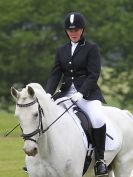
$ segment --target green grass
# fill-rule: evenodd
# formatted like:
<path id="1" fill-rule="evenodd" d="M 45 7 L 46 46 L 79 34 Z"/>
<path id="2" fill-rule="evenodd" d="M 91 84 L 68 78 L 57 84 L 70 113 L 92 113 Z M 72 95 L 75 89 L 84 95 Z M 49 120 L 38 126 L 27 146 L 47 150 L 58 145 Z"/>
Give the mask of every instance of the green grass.
<path id="1" fill-rule="evenodd" d="M 18 124 L 18 122 L 14 115 L 12 114 L 6 113 L 8 112 L 0 111 L 0 136 L 3 136 Z M 10 135 L 11 136 L 18 136 L 22 133 L 21 132 L 19 127 L 15 129 Z"/>
<path id="2" fill-rule="evenodd" d="M 14 126 L 18 123 L 14 115 L 3 112 L 0 112 L 0 177 L 27 177 L 28 175 L 23 172 L 22 169 L 22 168 L 24 164 L 24 159 L 25 155 L 22 149 L 23 147 L 23 141 L 21 137 L 20 136 L 20 131 L 19 127 L 10 135 L 7 137 L 4 136 L 6 132 L 10 131 Z"/>

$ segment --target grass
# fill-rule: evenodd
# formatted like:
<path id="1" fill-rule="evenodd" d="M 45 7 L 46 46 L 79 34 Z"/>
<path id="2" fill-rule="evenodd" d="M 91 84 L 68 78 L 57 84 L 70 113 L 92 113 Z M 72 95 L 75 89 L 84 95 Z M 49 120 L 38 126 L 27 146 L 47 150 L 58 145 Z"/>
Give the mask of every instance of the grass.
<path id="1" fill-rule="evenodd" d="M 18 123 L 14 115 L 12 114 L 6 113 L 8 112 L 0 111 L 0 136 L 3 136 L 18 124 Z M 13 131 L 10 136 L 12 137 L 13 136 L 19 136 L 21 132 L 20 133 L 20 129 L 19 127 Z"/>
<path id="2" fill-rule="evenodd" d="M 21 137 L 19 136 L 20 134 L 20 129 L 18 128 L 10 135 L 7 137 L 4 136 L 6 132 L 10 131 L 14 126 L 18 123 L 15 118 L 14 115 L 6 113 L 2 111 L 1 113 L 0 111 L 0 177 L 27 177 L 27 173 L 26 175 L 22 170 L 22 168 L 24 164 L 24 153 L 22 149 L 23 145 L 23 141 Z"/>

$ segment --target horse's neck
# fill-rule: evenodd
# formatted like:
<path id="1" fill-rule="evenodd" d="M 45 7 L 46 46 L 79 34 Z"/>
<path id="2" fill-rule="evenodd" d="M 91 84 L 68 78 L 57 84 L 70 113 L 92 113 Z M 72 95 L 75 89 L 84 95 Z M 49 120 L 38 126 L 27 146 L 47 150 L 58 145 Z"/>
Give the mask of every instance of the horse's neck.
<path id="1" fill-rule="evenodd" d="M 42 158 L 44 159 L 48 158 L 47 157 L 50 153 L 50 147 L 49 146 L 47 133 L 43 134 L 42 134 L 39 139 L 38 145 L 39 149 L 39 153 Z"/>
<path id="2" fill-rule="evenodd" d="M 62 108 L 59 106 L 45 95 L 41 96 L 42 95 L 38 96 L 39 103 L 43 109 L 44 113 L 44 116 L 42 120 L 43 122 L 43 128 L 45 129 L 50 125 L 52 126 L 40 137 L 39 144 L 40 153 L 42 156 L 46 156 L 44 158 L 50 154 L 57 145 L 58 142 L 59 144 L 60 134 L 60 128 L 61 128 L 58 123 L 59 120 L 57 121 L 52 125 L 51 125 L 65 110 L 66 109 Z M 64 122 L 64 117 L 59 118 L 62 119 L 63 119 Z M 59 148 L 55 148 L 58 149 L 59 151 Z M 45 150 L 45 154 L 44 152 Z"/>
<path id="3" fill-rule="evenodd" d="M 77 154 L 80 154 L 83 150 L 83 157 L 86 153 L 86 149 L 84 147 L 83 141 L 81 137 L 81 133 L 73 120 L 68 113 L 69 112 L 64 113 L 65 109 L 61 107 L 56 105 L 57 104 L 49 99 L 47 99 L 42 102 L 42 99 L 41 101 L 42 107 L 44 111 L 43 124 L 45 128 L 46 128 L 61 115 L 62 115 L 40 138 L 40 140 L 38 144 L 40 157 L 45 161 L 48 162 L 57 163 L 58 159 L 62 164 L 62 160 L 64 161 L 63 164 L 64 163 L 69 159 L 66 159 L 72 156 L 72 155 L 75 151 L 75 147 L 80 147 L 78 150 Z M 72 152 L 69 152 L 70 147 L 69 147 L 71 143 L 72 149 Z M 67 153 L 66 157 L 64 157 L 64 154 Z M 56 162 L 52 162 L 56 159 L 57 159 Z M 77 142 L 77 138 L 78 136 L 78 140 Z M 65 158 L 60 158 L 63 157 Z M 64 141 L 65 139 L 65 143 Z"/>
<path id="4" fill-rule="evenodd" d="M 44 112 L 44 118 L 45 116 L 44 121 L 44 125 L 45 127 L 47 123 L 47 126 L 53 122 L 60 114 L 61 116 L 61 113 L 66 109 L 59 107 L 61 106 L 56 105 L 56 103 L 49 98 L 44 91 L 44 94 L 42 91 L 41 93 L 37 93 L 36 95 L 38 99 L 39 103 L 41 106 Z"/>

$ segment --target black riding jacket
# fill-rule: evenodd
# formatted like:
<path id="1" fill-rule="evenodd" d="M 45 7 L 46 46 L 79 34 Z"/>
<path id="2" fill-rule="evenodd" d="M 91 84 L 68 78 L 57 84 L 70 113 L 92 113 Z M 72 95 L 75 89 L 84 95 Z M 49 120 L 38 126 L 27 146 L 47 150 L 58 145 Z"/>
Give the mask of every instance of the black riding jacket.
<path id="1" fill-rule="evenodd" d="M 56 54 L 55 63 L 48 79 L 46 87 L 46 92 L 47 92 L 53 95 L 55 92 L 60 81 L 61 81 L 60 93 L 58 95 L 57 93 L 57 98 L 64 96 L 66 92 L 67 92 L 71 85 L 73 83 L 78 92 L 82 93 L 85 100 L 99 100 L 103 102 L 105 102 L 100 89 L 97 83 L 101 70 L 100 53 L 97 45 L 93 43 L 91 43 L 82 38 L 79 42 L 74 52 L 73 56 L 71 56 L 71 43 L 69 43 L 65 45 L 58 48 Z"/>

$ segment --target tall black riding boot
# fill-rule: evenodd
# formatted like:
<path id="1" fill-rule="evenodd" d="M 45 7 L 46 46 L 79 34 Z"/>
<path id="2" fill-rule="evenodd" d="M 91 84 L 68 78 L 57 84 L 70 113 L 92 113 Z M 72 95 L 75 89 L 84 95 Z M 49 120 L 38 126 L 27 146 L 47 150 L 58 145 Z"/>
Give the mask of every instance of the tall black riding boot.
<path id="1" fill-rule="evenodd" d="M 94 169 L 96 177 L 97 176 L 109 175 L 108 174 L 108 172 L 107 167 L 104 160 L 105 143 L 106 135 L 106 125 L 101 126 L 103 127 L 97 128 L 92 128 L 92 135 L 93 141 L 95 148 L 95 160 L 96 160 Z"/>

